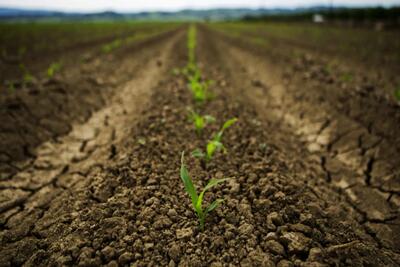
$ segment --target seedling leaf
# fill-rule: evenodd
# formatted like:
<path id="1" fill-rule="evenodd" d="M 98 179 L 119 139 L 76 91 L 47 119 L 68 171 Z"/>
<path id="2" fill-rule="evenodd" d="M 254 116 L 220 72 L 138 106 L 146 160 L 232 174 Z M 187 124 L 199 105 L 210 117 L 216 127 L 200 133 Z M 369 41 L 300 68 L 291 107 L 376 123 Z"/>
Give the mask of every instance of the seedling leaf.
<path id="1" fill-rule="evenodd" d="M 224 124 L 222 128 L 222 131 L 226 130 L 228 128 L 232 125 L 237 121 L 237 118 L 234 118 L 227 120 Z"/>
<path id="2" fill-rule="evenodd" d="M 227 180 L 227 178 L 223 179 L 211 179 L 199 195 L 198 195 L 190 177 L 189 173 L 184 163 L 184 152 L 182 152 L 181 160 L 181 164 L 180 175 L 182 180 L 184 184 L 185 189 L 191 198 L 193 207 L 198 217 L 201 230 L 204 230 L 204 225 L 206 216 L 209 212 L 213 210 L 224 200 L 218 199 L 212 203 L 207 207 L 205 211 L 203 211 L 202 206 L 204 195 L 206 191 L 210 189 Z"/>
<path id="3" fill-rule="evenodd" d="M 204 158 L 205 154 L 199 149 L 195 149 L 191 154 L 193 157 L 198 158 Z"/>
<path id="4" fill-rule="evenodd" d="M 193 184 L 187 169 L 184 163 L 184 152 L 182 152 L 181 161 L 181 167 L 180 174 L 182 181 L 183 181 L 186 192 L 190 195 L 192 202 L 193 206 L 197 206 L 196 205 L 198 198 L 198 196 L 195 188 Z"/>
<path id="5" fill-rule="evenodd" d="M 220 204 L 224 202 L 224 199 L 218 199 L 214 201 L 206 208 L 205 213 L 206 214 L 207 214 L 219 206 L 219 204 Z"/>

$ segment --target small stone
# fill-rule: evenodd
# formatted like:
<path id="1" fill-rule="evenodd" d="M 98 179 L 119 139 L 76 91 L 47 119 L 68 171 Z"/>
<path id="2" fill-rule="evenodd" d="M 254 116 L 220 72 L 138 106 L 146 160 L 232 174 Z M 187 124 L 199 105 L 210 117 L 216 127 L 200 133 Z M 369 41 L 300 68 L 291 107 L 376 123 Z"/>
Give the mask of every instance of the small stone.
<path id="1" fill-rule="evenodd" d="M 310 239 L 304 236 L 304 234 L 297 232 L 289 232 L 284 234 L 281 238 L 282 242 L 288 244 L 288 252 L 291 253 L 300 253 L 306 251 L 310 243 Z"/>
<path id="2" fill-rule="evenodd" d="M 241 235 L 248 235 L 252 234 L 253 230 L 254 232 L 254 227 L 251 225 L 247 223 L 245 223 L 241 225 L 238 230 Z"/>
<path id="3" fill-rule="evenodd" d="M 285 255 L 285 250 L 283 246 L 278 242 L 274 240 L 270 240 L 266 242 L 266 248 L 273 253 L 279 255 Z"/>
<path id="4" fill-rule="evenodd" d="M 129 264 L 134 258 L 134 254 L 133 254 L 129 252 L 126 252 L 122 254 L 118 259 L 118 263 L 122 265 Z"/>
<path id="5" fill-rule="evenodd" d="M 193 234 L 193 230 L 190 228 L 182 228 L 184 229 L 180 229 L 176 230 L 176 234 L 178 239 L 186 239 L 190 238 Z"/>
<path id="6" fill-rule="evenodd" d="M 168 250 L 168 254 L 170 258 L 176 262 L 178 262 L 180 258 L 181 254 L 181 250 L 179 245 L 175 243 L 174 242 Z"/>

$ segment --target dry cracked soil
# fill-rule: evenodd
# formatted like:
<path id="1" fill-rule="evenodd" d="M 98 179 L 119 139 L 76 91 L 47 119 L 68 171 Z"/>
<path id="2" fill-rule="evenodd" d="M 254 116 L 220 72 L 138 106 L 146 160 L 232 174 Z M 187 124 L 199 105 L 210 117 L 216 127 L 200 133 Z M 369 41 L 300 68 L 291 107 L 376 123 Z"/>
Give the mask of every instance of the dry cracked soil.
<path id="1" fill-rule="evenodd" d="M 218 118 L 198 137 L 187 117 L 187 109 L 193 102 L 184 77 L 172 74 L 171 69 L 184 67 L 187 61 L 186 27 L 181 27 L 139 42 L 101 60 L 91 59 L 79 67 L 68 68 L 56 79 L 38 81 L 26 89 L 1 97 L 0 156 L 0 266 L 279 266 L 400 266 L 400 110 L 398 105 L 385 97 L 372 81 L 357 80 L 352 83 L 346 83 L 323 71 L 319 61 L 312 53 L 300 58 L 283 58 L 279 50 L 269 51 L 217 31 L 206 25 L 199 25 L 196 54 L 199 66 L 207 78 L 215 81 L 211 88 L 216 96 L 200 108 L 201 112 Z M 207 217 L 205 231 L 199 231 L 196 217 L 179 176 L 181 152 L 202 147 L 223 122 L 236 116 L 239 121 L 225 132 L 224 140 L 228 154 L 218 154 L 206 167 L 197 159 L 186 156 L 186 163 L 197 188 L 211 178 L 231 178 L 205 196 L 206 203 L 222 196 L 226 201 Z"/>

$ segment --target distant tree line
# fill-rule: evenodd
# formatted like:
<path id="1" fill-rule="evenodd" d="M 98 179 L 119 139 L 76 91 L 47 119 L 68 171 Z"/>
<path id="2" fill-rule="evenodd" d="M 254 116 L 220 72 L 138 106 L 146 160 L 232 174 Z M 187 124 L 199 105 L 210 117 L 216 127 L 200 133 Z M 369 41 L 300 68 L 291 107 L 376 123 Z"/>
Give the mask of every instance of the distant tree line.
<path id="1" fill-rule="evenodd" d="M 270 14 L 258 16 L 247 16 L 243 17 L 243 20 L 248 21 L 278 21 L 287 22 L 312 21 L 313 16 L 316 14 L 322 15 L 326 21 L 351 21 L 356 23 L 359 22 L 381 22 L 398 25 L 400 24 L 400 7 L 385 8 L 379 7 L 374 8 L 329 8 L 306 10 L 296 12 L 276 14 Z"/>

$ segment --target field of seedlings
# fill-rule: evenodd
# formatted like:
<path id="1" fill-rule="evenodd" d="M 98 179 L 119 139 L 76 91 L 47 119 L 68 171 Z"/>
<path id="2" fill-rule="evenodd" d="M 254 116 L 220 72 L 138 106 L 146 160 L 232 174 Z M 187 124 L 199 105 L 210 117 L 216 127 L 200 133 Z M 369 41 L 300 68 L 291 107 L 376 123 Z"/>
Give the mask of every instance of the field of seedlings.
<path id="1" fill-rule="evenodd" d="M 290 267 L 295 266 L 400 266 L 400 41 L 396 30 L 347 29 L 325 25 L 278 23 L 96 23 L 75 23 L 0 24 L 0 266 L 264 266 Z"/>

